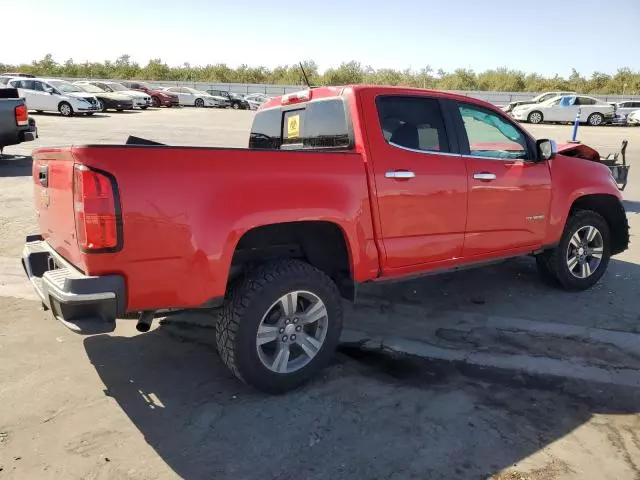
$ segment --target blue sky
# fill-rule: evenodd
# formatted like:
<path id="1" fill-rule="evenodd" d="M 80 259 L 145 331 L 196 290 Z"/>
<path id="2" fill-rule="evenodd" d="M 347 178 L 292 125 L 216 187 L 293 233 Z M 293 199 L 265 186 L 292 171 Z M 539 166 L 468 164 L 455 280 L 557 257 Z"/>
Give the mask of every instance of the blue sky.
<path id="1" fill-rule="evenodd" d="M 308 59 L 316 60 L 321 70 L 353 59 L 376 68 L 420 68 L 427 65 L 449 71 L 462 66 L 480 71 L 501 66 L 549 75 L 569 75 L 573 67 L 586 76 L 597 70 L 612 73 L 624 66 L 640 71 L 640 54 L 637 27 L 640 23 L 640 0 L 542 0 L 522 2 L 515 0 L 326 0 L 322 1 L 240 0 L 229 1 L 203 0 L 2 0 L 3 17 L 15 19 L 2 24 L 3 45 L 0 49 L 0 63 L 16 63 L 38 59 L 51 52 L 56 60 L 97 61 L 112 60 L 125 53 L 140 63 L 159 57 L 171 65 L 221 63 L 236 66 L 242 63 L 272 67 Z"/>

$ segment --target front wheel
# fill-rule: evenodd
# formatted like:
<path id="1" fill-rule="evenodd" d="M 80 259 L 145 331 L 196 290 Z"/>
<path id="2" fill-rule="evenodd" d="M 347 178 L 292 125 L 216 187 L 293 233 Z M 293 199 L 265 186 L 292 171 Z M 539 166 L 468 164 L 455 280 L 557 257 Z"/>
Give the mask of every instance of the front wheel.
<path id="1" fill-rule="evenodd" d="M 587 123 L 592 126 L 599 126 L 603 124 L 604 122 L 604 117 L 602 114 L 598 113 L 593 113 L 587 118 Z"/>
<path id="2" fill-rule="evenodd" d="M 538 111 L 534 111 L 529 114 L 527 119 L 529 123 L 535 124 L 539 124 L 543 122 L 543 115 L 542 113 Z"/>
<path id="3" fill-rule="evenodd" d="M 161 107 L 161 103 L 159 99 L 159 98 L 154 96 L 153 98 L 152 96 L 152 104 L 154 108 L 158 108 Z"/>
<path id="4" fill-rule="evenodd" d="M 558 246 L 539 255 L 536 260 L 542 277 L 546 279 L 552 279 L 560 285 L 563 289 L 573 291 L 586 290 L 599 281 L 606 271 L 610 258 L 611 245 L 609 227 L 605 219 L 595 211 L 583 210 L 575 213 L 569 218 Z"/>
<path id="5" fill-rule="evenodd" d="M 204 107 L 204 100 L 200 98 L 199 98 L 195 100 L 194 106 L 200 108 Z"/>
<path id="6" fill-rule="evenodd" d="M 233 288 L 226 301 L 216 325 L 216 338 L 218 351 L 224 363 L 239 379 L 252 386 L 267 393 L 281 393 L 295 388 L 307 380 L 328 364 L 338 344 L 342 326 L 341 298 L 334 282 L 321 271 L 304 262 L 296 260 L 282 260 L 257 268 Z"/>
<path id="7" fill-rule="evenodd" d="M 70 117 L 74 115 L 74 112 L 72 106 L 67 102 L 61 102 L 58 109 L 61 115 L 65 116 L 66 117 Z"/>

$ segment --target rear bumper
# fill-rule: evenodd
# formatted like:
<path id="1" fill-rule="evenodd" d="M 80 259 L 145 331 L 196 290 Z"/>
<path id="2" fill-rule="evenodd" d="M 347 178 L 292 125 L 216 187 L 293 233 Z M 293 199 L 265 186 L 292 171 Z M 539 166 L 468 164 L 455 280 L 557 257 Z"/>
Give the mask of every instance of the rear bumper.
<path id="1" fill-rule="evenodd" d="M 85 334 L 111 333 L 115 328 L 115 319 L 126 312 L 126 294 L 124 278 L 120 275 L 92 276 L 85 275 L 69 264 L 58 254 L 39 235 L 27 237 L 22 256 L 24 270 L 34 289 L 41 299 L 46 308 L 50 309 L 54 317 L 76 333 Z"/>

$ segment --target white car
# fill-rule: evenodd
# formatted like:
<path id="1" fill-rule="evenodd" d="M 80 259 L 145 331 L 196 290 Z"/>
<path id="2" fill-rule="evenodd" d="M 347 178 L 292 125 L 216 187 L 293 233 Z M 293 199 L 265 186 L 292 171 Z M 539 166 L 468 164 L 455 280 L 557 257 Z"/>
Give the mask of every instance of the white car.
<path id="1" fill-rule="evenodd" d="M 544 122 L 574 122 L 579 110 L 580 114 L 579 121 L 594 126 L 602 125 L 611 121 L 615 115 L 613 106 L 605 102 L 592 97 L 580 95 L 572 95 L 570 96 L 557 96 L 541 103 L 521 105 L 514 108 L 511 114 L 516 120 L 537 124 Z"/>
<path id="2" fill-rule="evenodd" d="M 630 125 L 640 126 L 640 110 L 635 110 L 633 111 L 627 115 L 627 123 Z"/>
<path id="3" fill-rule="evenodd" d="M 516 107 L 523 105 L 534 104 L 539 104 L 558 96 L 569 95 L 575 95 L 577 92 L 565 91 L 557 91 L 555 92 L 546 92 L 542 93 L 535 97 L 529 100 L 520 100 L 511 102 L 507 105 L 500 107 L 503 111 L 509 113 Z"/>
<path id="4" fill-rule="evenodd" d="M 271 98 L 265 94 L 257 93 L 245 95 L 244 100 L 248 103 L 251 110 L 256 110 L 265 102 Z"/>
<path id="5" fill-rule="evenodd" d="M 38 111 L 56 111 L 67 117 L 77 114 L 91 115 L 100 109 L 100 104 L 96 97 L 72 84 L 63 80 L 36 78 L 28 78 L 16 77 L 7 82 L 8 87 L 17 88 L 20 95 L 25 98 L 28 109 Z"/>
<path id="6" fill-rule="evenodd" d="M 640 101 L 622 101 L 624 102 L 612 103 L 615 108 L 616 115 L 619 116 L 626 117 L 632 112 L 636 110 L 640 109 Z"/>
<path id="7" fill-rule="evenodd" d="M 177 95 L 181 106 L 210 107 L 222 107 L 228 101 L 221 97 L 217 97 L 209 94 L 209 93 L 186 87 L 165 87 L 164 90 Z"/>
<path id="8" fill-rule="evenodd" d="M 96 86 L 106 92 L 112 92 L 122 94 L 132 99 L 134 103 L 134 107 L 145 109 L 152 105 L 152 101 L 151 96 L 141 91 L 131 90 L 116 82 L 106 81 L 79 81 L 74 83 L 77 85 L 83 85 L 88 84 Z"/>

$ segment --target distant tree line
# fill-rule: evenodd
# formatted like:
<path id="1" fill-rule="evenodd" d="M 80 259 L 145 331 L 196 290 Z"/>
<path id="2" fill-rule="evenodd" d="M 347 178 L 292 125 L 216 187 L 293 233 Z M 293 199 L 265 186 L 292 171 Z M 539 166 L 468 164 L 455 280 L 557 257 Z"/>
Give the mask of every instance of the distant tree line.
<path id="1" fill-rule="evenodd" d="M 640 71 L 633 71 L 628 68 L 621 68 L 614 74 L 595 72 L 589 77 L 584 77 L 574 69 L 568 79 L 557 75 L 550 77 L 504 68 L 498 68 L 478 73 L 470 69 L 461 68 L 450 72 L 426 66 L 418 70 L 409 69 L 397 70 L 387 68 L 375 69 L 355 61 L 346 62 L 337 67 L 320 72 L 315 62 L 306 60 L 303 65 L 311 83 L 315 85 L 368 84 L 399 85 L 450 90 L 529 92 L 552 90 L 569 90 L 597 94 L 640 94 Z M 224 83 L 245 83 L 290 85 L 303 84 L 303 77 L 298 64 L 281 66 L 271 69 L 264 67 L 252 67 L 243 64 L 236 68 L 221 64 L 195 66 L 185 63 L 181 66 L 169 66 L 160 59 L 152 59 L 144 66 L 132 61 L 129 55 L 122 55 L 114 61 L 76 63 L 73 59 L 58 64 L 49 53 L 42 60 L 20 65 L 0 64 L 0 72 L 17 71 L 43 76 L 90 78 L 139 79 L 159 81 L 178 81 Z"/>

